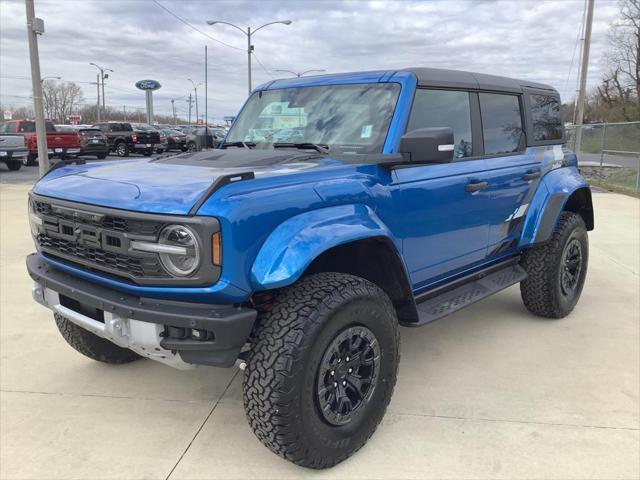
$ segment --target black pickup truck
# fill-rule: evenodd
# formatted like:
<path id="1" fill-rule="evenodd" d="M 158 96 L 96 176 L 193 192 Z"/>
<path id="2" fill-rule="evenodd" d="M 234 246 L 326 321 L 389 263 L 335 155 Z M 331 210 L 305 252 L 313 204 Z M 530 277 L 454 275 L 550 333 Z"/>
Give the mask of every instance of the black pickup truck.
<path id="1" fill-rule="evenodd" d="M 106 135 L 110 150 L 115 152 L 119 157 L 127 157 L 131 153 L 139 153 L 148 156 L 152 155 L 155 150 L 160 147 L 161 142 L 159 132 L 151 130 L 136 128 L 134 124 L 121 122 L 107 122 L 95 124 L 92 128 L 98 128 Z"/>

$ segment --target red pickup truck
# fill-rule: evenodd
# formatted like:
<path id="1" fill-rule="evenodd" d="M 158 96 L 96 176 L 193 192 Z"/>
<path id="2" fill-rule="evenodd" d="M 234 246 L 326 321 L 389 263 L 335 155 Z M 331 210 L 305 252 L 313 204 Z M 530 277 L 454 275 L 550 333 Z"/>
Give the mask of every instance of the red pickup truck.
<path id="1" fill-rule="evenodd" d="M 57 132 L 52 122 L 46 121 L 46 127 L 47 145 L 49 156 L 52 157 L 56 156 L 63 159 L 69 156 L 77 156 L 80 152 L 80 139 L 77 132 Z M 28 150 L 28 154 L 23 161 L 23 165 L 35 165 L 37 158 L 37 139 L 36 134 L 35 121 L 31 120 L 15 120 L 2 123 L 0 126 L 0 133 L 15 133 L 22 134 L 25 139 L 25 145 Z"/>

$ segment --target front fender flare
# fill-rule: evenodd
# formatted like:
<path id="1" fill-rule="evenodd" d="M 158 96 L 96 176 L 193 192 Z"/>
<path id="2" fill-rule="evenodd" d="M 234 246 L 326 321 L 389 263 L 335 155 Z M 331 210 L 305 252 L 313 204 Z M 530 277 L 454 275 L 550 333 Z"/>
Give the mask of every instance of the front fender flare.
<path id="1" fill-rule="evenodd" d="M 589 185 L 574 166 L 569 168 L 559 168 L 551 171 L 543 177 L 533 198 L 530 203 L 519 244 L 520 249 L 544 242 L 549 239 L 554 229 L 560 214 L 564 210 L 568 200 L 574 193 L 581 189 L 589 189 Z"/>
<path id="2" fill-rule="evenodd" d="M 362 204 L 329 207 L 302 213 L 286 220 L 273 230 L 262 246 L 253 264 L 251 272 L 251 282 L 254 290 L 265 290 L 287 286 L 298 280 L 310 263 L 326 250 L 345 243 L 372 237 L 386 237 L 395 243 L 388 229 L 371 208 Z"/>

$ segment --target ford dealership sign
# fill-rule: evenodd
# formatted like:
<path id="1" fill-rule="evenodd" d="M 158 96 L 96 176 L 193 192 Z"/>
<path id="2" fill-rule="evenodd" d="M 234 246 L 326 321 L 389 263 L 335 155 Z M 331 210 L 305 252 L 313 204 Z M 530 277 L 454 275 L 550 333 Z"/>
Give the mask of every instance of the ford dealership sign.
<path id="1" fill-rule="evenodd" d="M 162 86 L 159 82 L 155 80 L 151 80 L 147 79 L 148 80 L 142 80 L 138 81 L 135 85 L 138 89 L 143 90 L 156 90 L 160 88 Z"/>

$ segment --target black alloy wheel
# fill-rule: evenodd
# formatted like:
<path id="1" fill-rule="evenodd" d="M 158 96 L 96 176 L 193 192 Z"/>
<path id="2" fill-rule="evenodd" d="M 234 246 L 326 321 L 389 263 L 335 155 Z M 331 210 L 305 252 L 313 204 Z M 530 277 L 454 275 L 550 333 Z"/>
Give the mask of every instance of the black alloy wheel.
<path id="1" fill-rule="evenodd" d="M 562 257 L 562 269 L 560 273 L 560 286 L 562 293 L 566 296 L 572 296 L 575 294 L 576 288 L 579 282 L 580 276 L 582 269 L 582 247 L 580 241 L 576 238 L 572 238 L 565 246 Z"/>
<path id="2" fill-rule="evenodd" d="M 320 412 L 326 421 L 332 425 L 343 425 L 350 422 L 354 416 L 365 403 L 369 401 L 375 389 L 380 367 L 380 347 L 374 334 L 366 327 L 359 325 L 347 327 L 335 337 L 326 350 L 318 370 L 317 381 L 317 401 Z"/>

